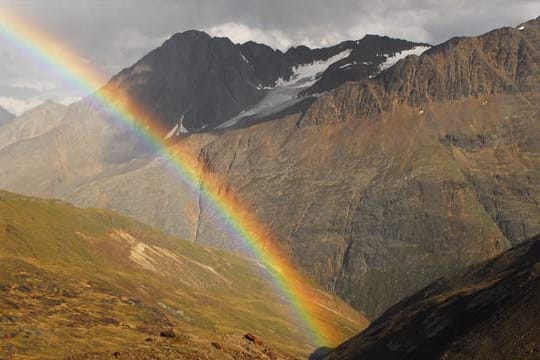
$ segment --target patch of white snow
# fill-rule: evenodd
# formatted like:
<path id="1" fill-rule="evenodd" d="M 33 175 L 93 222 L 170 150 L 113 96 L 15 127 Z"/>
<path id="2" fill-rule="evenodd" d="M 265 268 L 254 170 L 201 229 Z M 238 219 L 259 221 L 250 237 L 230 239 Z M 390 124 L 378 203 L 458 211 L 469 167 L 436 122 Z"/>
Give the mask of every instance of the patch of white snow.
<path id="1" fill-rule="evenodd" d="M 325 60 L 320 60 L 307 64 L 296 65 L 292 70 L 293 74 L 288 81 L 281 78 L 277 80 L 274 87 L 290 86 L 295 87 L 300 87 L 304 88 L 313 85 L 316 81 L 318 76 L 323 72 L 331 65 L 336 62 L 346 58 L 351 54 L 352 50 L 348 49 Z"/>
<path id="2" fill-rule="evenodd" d="M 240 52 L 240 54 L 242 58 L 246 64 L 249 64 L 249 62 L 245 56 L 244 56 L 242 52 Z"/>
<path id="3" fill-rule="evenodd" d="M 291 69 L 293 74 L 287 81 L 280 77 L 276 80 L 273 86 L 264 87 L 258 86 L 257 89 L 268 91 L 265 97 L 258 103 L 251 108 L 244 110 L 234 117 L 226 121 L 217 127 L 217 129 L 223 129 L 231 127 L 238 123 L 242 118 L 254 116 L 267 116 L 282 110 L 300 101 L 298 94 L 304 89 L 314 84 L 322 73 L 331 65 L 336 62 L 346 58 L 350 55 L 352 50 L 347 49 L 325 60 L 320 60 L 307 64 L 303 64 L 295 66 Z"/>
<path id="4" fill-rule="evenodd" d="M 517 29 L 521 31 L 525 29 L 525 26 L 521 26 Z"/>
<path id="5" fill-rule="evenodd" d="M 166 140 L 170 138 L 174 135 L 176 135 L 176 133 L 178 130 L 179 124 L 177 123 L 166 135 L 164 138 Z"/>
<path id="6" fill-rule="evenodd" d="M 181 133 L 185 134 L 190 132 L 183 126 L 184 115 L 182 115 L 179 125 L 180 125 L 178 131 L 176 135 L 179 135 Z"/>
<path id="7" fill-rule="evenodd" d="M 418 46 L 411 49 L 396 53 L 395 54 L 391 56 L 385 55 L 387 57 L 386 61 L 379 66 L 379 71 L 382 71 L 388 69 L 400 60 L 405 58 L 410 55 L 420 55 L 424 52 L 430 48 L 431 47 L 423 46 Z"/>

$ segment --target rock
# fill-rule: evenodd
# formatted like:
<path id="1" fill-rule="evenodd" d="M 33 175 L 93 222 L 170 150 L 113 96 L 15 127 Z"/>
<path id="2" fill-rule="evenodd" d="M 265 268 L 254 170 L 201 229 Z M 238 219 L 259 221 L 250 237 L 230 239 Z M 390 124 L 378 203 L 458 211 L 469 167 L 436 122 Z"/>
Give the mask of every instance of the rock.
<path id="1" fill-rule="evenodd" d="M 18 321 L 18 318 L 14 316 L 6 315 L 0 315 L 0 323 L 10 323 Z"/>
<path id="2" fill-rule="evenodd" d="M 176 337 L 176 335 L 173 330 L 174 329 L 168 329 L 160 331 L 160 335 L 161 337 L 172 338 Z"/>
<path id="3" fill-rule="evenodd" d="M 222 348 L 221 344 L 220 344 L 216 342 L 212 342 L 211 345 L 215 348 L 219 350 L 223 349 Z"/>
<path id="4" fill-rule="evenodd" d="M 244 337 L 248 340 L 252 342 L 257 345 L 261 345 L 264 344 L 262 340 L 261 340 L 256 336 L 250 333 L 246 333 Z"/>
<path id="5" fill-rule="evenodd" d="M 17 290 L 23 292 L 30 292 L 31 290 L 32 289 L 28 286 L 26 285 L 22 285 L 18 287 Z"/>

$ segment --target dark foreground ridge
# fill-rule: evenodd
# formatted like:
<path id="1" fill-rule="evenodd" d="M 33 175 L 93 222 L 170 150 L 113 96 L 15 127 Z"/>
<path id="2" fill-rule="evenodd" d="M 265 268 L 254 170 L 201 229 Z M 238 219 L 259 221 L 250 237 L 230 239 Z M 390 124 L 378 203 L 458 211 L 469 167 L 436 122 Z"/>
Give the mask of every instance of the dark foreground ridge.
<path id="1" fill-rule="evenodd" d="M 539 359 L 540 352 L 540 234 L 485 263 L 470 267 L 461 274 L 449 279 L 441 279 L 390 308 L 366 330 L 343 344 L 322 359 L 326 360 L 383 359 Z"/>

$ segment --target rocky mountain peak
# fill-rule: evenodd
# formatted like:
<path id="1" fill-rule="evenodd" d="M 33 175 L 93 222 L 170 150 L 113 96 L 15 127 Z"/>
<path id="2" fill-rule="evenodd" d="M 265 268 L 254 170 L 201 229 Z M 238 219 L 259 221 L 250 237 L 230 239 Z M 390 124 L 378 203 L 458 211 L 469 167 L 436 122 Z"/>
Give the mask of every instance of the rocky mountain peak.
<path id="1" fill-rule="evenodd" d="M 15 115 L 11 113 L 7 110 L 2 107 L 0 107 L 0 126 L 1 126 L 7 123 L 15 117 Z"/>
<path id="2" fill-rule="evenodd" d="M 311 96 L 334 89 L 346 81 L 360 80 L 377 73 L 380 65 L 396 53 L 414 48 L 420 44 L 385 37 L 369 36 L 357 41 L 346 41 L 331 47 L 313 49 L 302 45 L 291 48 L 285 52 L 251 41 L 241 44 L 234 44 L 229 38 L 213 37 L 196 29 L 172 35 L 162 46 L 152 51 L 136 63 L 113 77 L 107 86 L 115 87 L 149 110 L 154 118 L 166 128 L 171 129 L 169 136 L 235 126 L 243 126 L 268 119 L 292 106 L 301 109 L 315 99 Z"/>

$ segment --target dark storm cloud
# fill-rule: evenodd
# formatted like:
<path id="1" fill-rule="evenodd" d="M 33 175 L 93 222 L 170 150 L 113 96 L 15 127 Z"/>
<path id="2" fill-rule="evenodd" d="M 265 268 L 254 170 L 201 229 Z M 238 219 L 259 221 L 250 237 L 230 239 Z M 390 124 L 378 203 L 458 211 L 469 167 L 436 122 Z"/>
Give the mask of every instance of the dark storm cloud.
<path id="1" fill-rule="evenodd" d="M 503 25 L 513 26 L 540 14 L 540 0 L 448 0 L 444 1 L 426 0 L 391 0 L 387 1 L 339 0 L 333 2 L 326 0 L 145 0 L 0 0 L 0 6 L 7 7 L 31 23 L 56 37 L 87 60 L 98 70 L 108 76 L 131 64 L 147 52 L 160 44 L 173 33 L 195 28 L 207 31 L 214 35 L 229 36 L 233 41 L 242 42 L 251 39 L 282 49 L 301 43 L 311 46 L 323 46 L 347 39 L 358 39 L 369 33 L 381 34 L 413 40 L 438 43 L 457 35 L 475 35 Z M 17 83 L 27 85 L 33 102 L 37 101 L 34 89 L 40 88 L 44 98 L 51 89 L 42 85 L 52 82 L 57 84 L 52 98 L 59 100 L 63 97 L 81 96 L 38 68 L 33 68 L 24 58 L 0 39 L 0 59 L 3 65 L 0 71 L 0 105 L 6 104 L 4 90 Z M 10 96 L 22 101 L 31 99 L 21 95 L 21 86 Z"/>

